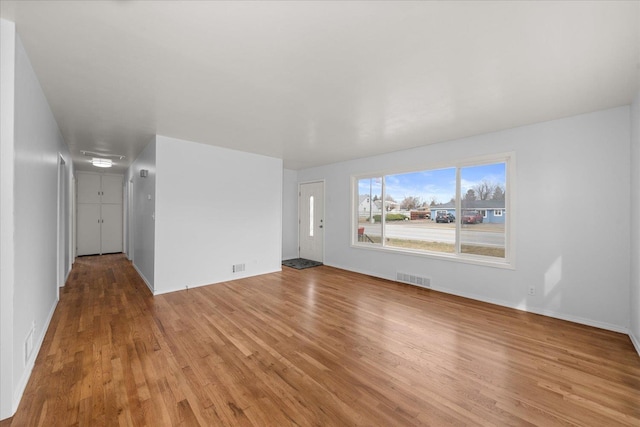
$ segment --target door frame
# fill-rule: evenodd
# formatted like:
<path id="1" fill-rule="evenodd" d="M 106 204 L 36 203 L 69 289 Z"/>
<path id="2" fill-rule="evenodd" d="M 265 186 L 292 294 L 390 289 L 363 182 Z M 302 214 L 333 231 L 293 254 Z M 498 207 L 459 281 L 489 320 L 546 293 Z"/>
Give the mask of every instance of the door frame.
<path id="1" fill-rule="evenodd" d="M 133 196 L 134 186 L 134 182 L 133 178 L 129 178 L 131 179 L 126 180 L 127 192 L 126 194 L 127 200 L 125 212 L 126 212 L 126 238 L 125 238 L 127 250 L 126 253 L 128 259 L 134 264 L 134 233 L 133 204 L 134 194 Z"/>
<path id="2" fill-rule="evenodd" d="M 59 300 L 59 288 L 64 286 L 66 277 L 66 258 L 65 256 L 68 249 L 68 225 L 66 220 L 67 212 L 67 208 L 68 190 L 66 184 L 66 163 L 62 155 L 58 152 L 57 173 L 57 236 L 56 277 L 56 299 Z"/>
<path id="3" fill-rule="evenodd" d="M 315 180 L 300 182 L 298 184 L 298 200 L 297 204 L 298 208 L 298 237 L 297 241 L 298 245 L 298 258 L 300 258 L 301 248 L 301 188 L 303 185 L 321 183 L 322 185 L 322 198 L 323 196 L 322 205 L 322 215 L 323 219 L 326 219 L 325 215 L 326 213 L 326 208 L 325 204 L 326 200 L 326 184 L 324 178 L 319 180 Z M 326 220 L 324 220 L 323 223 L 324 224 L 322 236 L 322 261 L 324 264 L 325 256 L 325 240 Z"/>

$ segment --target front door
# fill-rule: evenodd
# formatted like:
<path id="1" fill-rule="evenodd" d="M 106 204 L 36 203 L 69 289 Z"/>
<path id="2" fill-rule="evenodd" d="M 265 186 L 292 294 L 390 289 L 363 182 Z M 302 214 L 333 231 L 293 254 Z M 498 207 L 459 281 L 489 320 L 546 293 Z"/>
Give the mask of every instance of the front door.
<path id="1" fill-rule="evenodd" d="M 324 182 L 314 182 L 310 183 L 300 184 L 299 199 L 300 226 L 299 231 L 299 244 L 300 258 L 323 262 L 324 226 Z"/>

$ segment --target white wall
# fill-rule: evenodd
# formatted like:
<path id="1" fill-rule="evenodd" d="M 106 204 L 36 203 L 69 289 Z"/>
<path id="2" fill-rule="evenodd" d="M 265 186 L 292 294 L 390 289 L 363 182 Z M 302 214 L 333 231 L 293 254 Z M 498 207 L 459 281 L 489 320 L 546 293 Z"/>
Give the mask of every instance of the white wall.
<path id="1" fill-rule="evenodd" d="M 431 277 L 434 289 L 614 330 L 627 331 L 629 316 L 630 228 L 629 215 L 630 169 L 629 165 L 630 133 L 629 106 L 422 147 L 415 149 L 298 171 L 298 182 L 324 179 L 326 183 L 326 203 L 325 264 L 390 279 L 399 271 Z M 491 154 L 512 151 L 516 153 L 516 181 L 518 194 L 513 213 L 516 227 L 516 270 L 509 270 L 423 257 L 355 248 L 350 246 L 351 205 L 350 180 L 351 175 L 402 168 L 424 168 L 434 164 Z M 616 215 L 614 219 L 603 217 L 602 206 Z M 536 285 L 537 295 L 527 296 L 528 285 Z"/>
<path id="2" fill-rule="evenodd" d="M 57 302 L 57 263 L 58 159 L 61 154 L 68 166 L 64 184 L 69 195 L 73 170 L 71 158 L 39 83 L 20 40 L 15 38 L 15 74 L 13 84 L 4 81 L 4 74 L 7 70 L 3 59 L 3 90 L 13 91 L 15 97 L 13 108 L 14 119 L 12 124 L 3 119 L 2 126 L 13 125 L 13 141 L 2 139 L 3 155 L 5 144 L 13 144 L 13 158 L 3 159 L 2 168 L 12 160 L 13 168 L 13 186 L 6 198 L 3 178 L 3 208 L 5 201 L 13 207 L 13 218 L 2 218 L 3 225 L 13 230 L 13 248 L 3 248 L 13 252 L 13 281 L 9 282 L 2 281 L 3 299 L 2 347 L 3 351 L 1 400 L 2 418 L 10 416 L 16 409 L 30 375 L 36 357 Z M 2 21 L 2 55 L 12 55 L 11 48 L 5 39 L 14 29 L 5 27 L 7 21 Z M 25 340 L 33 328 L 34 345 L 29 357 L 25 360 Z M 2 113 L 3 117 L 12 106 L 7 104 L 3 94 Z M 10 312 L 10 317 L 5 324 L 5 308 Z M 8 352 L 11 360 L 7 365 L 4 357 Z M 64 215 L 69 216 L 69 206 L 65 205 Z"/>
<path id="3" fill-rule="evenodd" d="M 161 136 L 156 136 L 156 212 L 154 289 L 157 294 L 203 285 L 281 270 L 282 238 L 282 189 L 283 183 L 282 160 Z M 233 273 L 231 267 L 236 264 L 246 264 L 246 272 Z"/>
<path id="4" fill-rule="evenodd" d="M 640 354 L 640 223 L 638 220 L 638 214 L 640 211 L 640 93 L 638 93 L 634 99 L 631 109 L 631 202 L 630 214 L 631 232 L 630 252 L 631 254 L 630 301 L 630 336 L 639 354 Z"/>
<path id="5" fill-rule="evenodd" d="M 293 170 L 283 169 L 283 204 L 282 221 L 283 225 L 282 242 L 282 260 L 298 258 L 299 254 L 298 247 L 298 191 L 297 172 Z"/>
<path id="6" fill-rule="evenodd" d="M 155 222 L 154 218 L 156 206 L 156 144 L 154 136 L 149 143 L 128 169 L 125 179 L 127 183 L 133 180 L 132 199 L 132 221 L 128 228 L 133 235 L 133 247 L 128 249 L 134 266 L 152 292 L 154 291 L 155 246 Z M 144 169 L 148 171 L 148 177 L 141 177 L 139 172 Z M 127 219 L 130 217 L 127 212 Z"/>
<path id="7" fill-rule="evenodd" d="M 14 205 L 14 163 L 14 115 L 15 107 L 14 103 L 15 85 L 15 50 L 16 44 L 15 23 L 0 19 L 0 420 L 13 415 L 12 403 L 14 386 L 13 371 L 13 328 L 14 258 L 13 213 Z"/>

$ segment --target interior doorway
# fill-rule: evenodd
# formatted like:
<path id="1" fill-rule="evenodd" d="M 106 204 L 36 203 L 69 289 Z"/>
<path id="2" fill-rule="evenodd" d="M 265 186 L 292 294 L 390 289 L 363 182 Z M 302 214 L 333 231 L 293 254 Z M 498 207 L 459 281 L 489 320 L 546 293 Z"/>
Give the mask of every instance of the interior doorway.
<path id="1" fill-rule="evenodd" d="M 133 263 L 134 261 L 134 235 L 133 228 L 134 224 L 133 215 L 133 189 L 134 187 L 132 178 L 127 183 L 127 205 L 126 209 L 127 221 L 127 225 L 126 229 L 127 233 L 126 239 L 127 245 L 127 251 L 126 253 L 129 260 Z"/>
<path id="2" fill-rule="evenodd" d="M 69 261 L 69 255 L 67 249 L 69 246 L 68 232 L 69 228 L 67 202 L 68 194 L 67 196 L 66 164 L 62 156 L 59 154 L 58 169 L 58 173 L 57 218 L 57 270 L 56 293 L 58 301 L 59 299 L 59 288 L 65 285 L 66 267 Z"/>
<path id="3" fill-rule="evenodd" d="M 320 262 L 324 262 L 324 208 L 324 182 L 320 181 L 318 182 L 302 183 L 299 187 L 299 257 L 302 258 Z"/>

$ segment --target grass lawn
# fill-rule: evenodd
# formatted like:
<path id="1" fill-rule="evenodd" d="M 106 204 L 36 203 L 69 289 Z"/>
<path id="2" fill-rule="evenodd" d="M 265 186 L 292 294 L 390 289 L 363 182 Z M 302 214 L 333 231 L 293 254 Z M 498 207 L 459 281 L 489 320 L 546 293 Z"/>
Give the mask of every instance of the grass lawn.
<path id="1" fill-rule="evenodd" d="M 448 253 L 454 253 L 455 249 L 454 245 L 448 243 L 423 241 L 391 238 L 387 239 L 386 246 L 410 249 L 415 249 L 435 252 Z M 498 247 L 491 247 L 462 244 L 462 253 L 494 257 L 504 258 L 506 249 Z M 380 243 L 381 239 L 380 236 L 369 236 L 374 243 Z"/>

